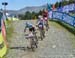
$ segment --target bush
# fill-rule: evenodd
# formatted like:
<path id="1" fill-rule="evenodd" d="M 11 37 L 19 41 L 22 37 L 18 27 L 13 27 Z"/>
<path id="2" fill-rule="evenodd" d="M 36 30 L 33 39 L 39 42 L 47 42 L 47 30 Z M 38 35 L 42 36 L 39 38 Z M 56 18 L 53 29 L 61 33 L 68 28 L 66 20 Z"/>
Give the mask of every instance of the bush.
<path id="1" fill-rule="evenodd" d="M 23 15 L 19 15 L 19 18 L 22 20 L 26 20 L 35 19 L 36 18 L 37 20 L 38 16 L 38 15 L 42 15 L 43 10 L 42 12 L 41 10 L 37 13 L 33 11 L 32 13 L 28 11 Z"/>

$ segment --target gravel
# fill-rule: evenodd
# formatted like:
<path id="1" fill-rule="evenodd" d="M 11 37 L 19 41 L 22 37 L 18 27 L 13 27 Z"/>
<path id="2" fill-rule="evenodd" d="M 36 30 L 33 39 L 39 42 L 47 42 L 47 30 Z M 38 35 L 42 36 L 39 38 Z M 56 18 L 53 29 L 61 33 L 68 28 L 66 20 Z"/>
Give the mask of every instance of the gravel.
<path id="1" fill-rule="evenodd" d="M 73 50 L 71 42 L 71 41 L 68 39 L 72 37 L 69 36 L 69 32 L 62 27 L 63 28 L 55 28 L 57 27 L 51 24 L 53 23 L 50 23 L 50 27 L 49 31 L 46 31 L 46 36 L 43 41 L 39 40 L 38 48 L 34 51 L 36 52 L 31 52 L 33 51 L 29 50 L 26 48 L 29 43 L 29 42 L 26 38 L 25 40 L 24 31 L 25 22 L 27 21 L 21 20 L 19 21 L 14 21 L 13 23 L 14 27 L 15 31 L 14 29 L 15 34 L 14 35 L 11 39 L 11 43 L 10 41 L 9 46 L 10 48 L 8 54 L 7 53 L 6 58 L 74 58 Z M 34 24 L 35 24 L 35 20 L 28 20 L 28 22 L 30 22 Z"/>

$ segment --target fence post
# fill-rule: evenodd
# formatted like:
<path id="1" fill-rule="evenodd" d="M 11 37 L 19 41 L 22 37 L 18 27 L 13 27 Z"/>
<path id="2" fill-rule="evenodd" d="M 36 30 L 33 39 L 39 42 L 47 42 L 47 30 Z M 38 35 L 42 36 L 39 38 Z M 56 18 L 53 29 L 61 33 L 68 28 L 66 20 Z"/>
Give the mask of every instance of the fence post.
<path id="1" fill-rule="evenodd" d="M 53 10 L 52 12 L 52 20 L 53 18 Z"/>
<path id="2" fill-rule="evenodd" d="M 64 14 L 62 12 L 62 21 L 64 18 Z"/>
<path id="3" fill-rule="evenodd" d="M 75 28 L 75 18 L 74 16 L 73 25 Z"/>

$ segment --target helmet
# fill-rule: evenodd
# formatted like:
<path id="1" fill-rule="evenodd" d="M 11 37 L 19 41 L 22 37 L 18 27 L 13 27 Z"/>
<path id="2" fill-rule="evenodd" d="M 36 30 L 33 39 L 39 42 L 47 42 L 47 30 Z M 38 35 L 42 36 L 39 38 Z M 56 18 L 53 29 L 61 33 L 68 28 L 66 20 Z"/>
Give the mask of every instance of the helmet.
<path id="1" fill-rule="evenodd" d="M 31 23 L 27 22 L 26 21 L 26 26 L 29 26 L 30 29 L 33 25 Z"/>
<path id="2" fill-rule="evenodd" d="M 37 17 L 40 19 L 43 17 L 40 15 Z"/>

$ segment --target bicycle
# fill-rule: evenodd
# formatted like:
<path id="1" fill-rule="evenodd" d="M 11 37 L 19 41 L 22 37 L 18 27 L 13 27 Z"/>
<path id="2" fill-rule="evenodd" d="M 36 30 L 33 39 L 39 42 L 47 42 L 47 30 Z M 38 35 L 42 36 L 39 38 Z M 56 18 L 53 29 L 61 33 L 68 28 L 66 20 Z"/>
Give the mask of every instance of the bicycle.
<path id="1" fill-rule="evenodd" d="M 34 31 L 33 30 L 33 34 L 35 38 L 37 45 L 38 43 L 38 39 L 36 33 L 38 32 Z"/>
<path id="2" fill-rule="evenodd" d="M 43 28 L 42 27 L 38 27 L 40 32 L 40 37 L 42 41 L 45 36 L 45 32 Z"/>
<path id="3" fill-rule="evenodd" d="M 35 51 L 35 48 L 39 47 L 37 45 L 37 43 L 35 37 L 36 36 L 32 36 L 28 37 L 26 34 L 26 39 L 30 38 L 30 46 L 32 47 L 29 47 L 33 50 L 31 51 Z M 29 48 L 28 46 L 27 48 Z"/>
<path id="4" fill-rule="evenodd" d="M 48 21 L 45 21 L 44 24 L 46 27 L 46 31 L 48 31 L 49 27 Z"/>

